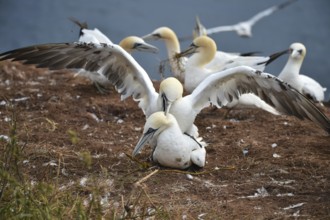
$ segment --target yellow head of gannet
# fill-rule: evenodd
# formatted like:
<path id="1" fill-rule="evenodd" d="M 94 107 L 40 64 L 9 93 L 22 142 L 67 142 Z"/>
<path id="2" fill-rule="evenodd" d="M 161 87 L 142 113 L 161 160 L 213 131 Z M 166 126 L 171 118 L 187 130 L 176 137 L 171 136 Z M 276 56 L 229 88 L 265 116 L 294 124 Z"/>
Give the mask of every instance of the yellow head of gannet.
<path id="1" fill-rule="evenodd" d="M 184 65 L 186 61 L 186 58 L 178 59 L 177 54 L 181 52 L 179 41 L 177 37 L 177 36 L 173 30 L 167 27 L 159 27 L 150 33 L 142 37 L 143 39 L 147 41 L 154 40 L 163 40 L 166 46 L 168 58 L 168 60 L 164 62 L 169 62 L 171 70 L 174 76 L 180 80 L 182 83 L 184 80 L 184 74 L 183 76 L 184 69 Z M 161 65 L 167 64 L 163 62 Z"/>
<path id="2" fill-rule="evenodd" d="M 159 97 L 161 98 L 162 104 L 161 102 L 162 110 L 167 114 L 173 102 L 177 101 L 178 99 L 182 98 L 183 92 L 183 87 L 179 80 L 173 77 L 169 77 L 161 82 L 159 90 Z"/>
<path id="3" fill-rule="evenodd" d="M 169 28 L 164 26 L 165 27 L 160 27 L 156 29 L 152 32 L 151 33 L 146 35 L 142 37 L 145 40 L 153 40 L 164 39 L 164 40 L 168 39 L 172 39 L 176 38 L 177 40 L 177 36 L 173 30 Z"/>
<path id="4" fill-rule="evenodd" d="M 213 39 L 207 36 L 200 36 L 195 39 L 188 49 L 180 53 L 180 56 L 186 56 L 192 54 L 196 54 L 197 57 L 194 61 L 195 65 L 200 66 L 204 66 L 213 60 L 217 51 L 217 46 Z"/>
<path id="5" fill-rule="evenodd" d="M 129 53 L 131 53 L 134 51 L 139 51 L 156 53 L 158 52 L 158 48 L 145 42 L 142 38 L 135 36 L 130 36 L 125 38 L 118 44 Z"/>
<path id="6" fill-rule="evenodd" d="M 168 117 L 169 115 L 168 113 L 167 117 L 164 112 L 157 112 L 152 114 L 148 117 L 144 127 L 143 135 L 138 142 L 132 154 L 134 157 L 155 135 L 155 137 L 168 127 L 173 122 L 170 120 L 173 116 Z"/>
<path id="7" fill-rule="evenodd" d="M 168 49 L 168 53 L 171 58 L 174 54 L 175 54 L 180 52 L 180 45 L 177 36 L 173 30 L 167 27 L 159 27 L 149 34 L 146 35 L 142 37 L 143 39 L 147 41 L 152 40 L 164 40 L 166 45 Z"/>
<path id="8" fill-rule="evenodd" d="M 202 144 L 192 137 L 182 133 L 175 117 L 171 114 L 164 115 L 164 112 L 155 112 L 148 118 L 144 127 L 143 135 L 140 139 L 135 148 L 133 152 L 133 157 L 151 140 L 156 140 L 156 145 L 153 154 L 153 160 L 164 166 L 175 168 L 184 169 L 188 167 L 193 163 L 201 167 L 205 166 L 205 160 L 206 152 L 204 147 Z"/>

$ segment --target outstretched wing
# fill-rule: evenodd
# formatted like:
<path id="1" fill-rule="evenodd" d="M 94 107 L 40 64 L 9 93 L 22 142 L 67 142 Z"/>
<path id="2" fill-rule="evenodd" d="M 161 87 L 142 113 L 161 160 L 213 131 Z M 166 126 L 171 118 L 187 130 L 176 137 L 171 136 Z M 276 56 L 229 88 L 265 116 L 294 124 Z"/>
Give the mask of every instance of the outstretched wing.
<path id="1" fill-rule="evenodd" d="M 261 19 L 270 15 L 276 11 L 282 9 L 286 7 L 295 1 L 297 0 L 289 0 L 281 4 L 273 6 L 262 11 L 253 16 L 249 19 L 244 21 L 238 22 L 237 24 L 224 26 L 220 26 L 206 29 L 206 34 L 209 35 L 214 34 L 219 32 L 234 31 L 238 32 L 237 31 L 244 26 L 246 30 L 247 29 L 251 31 L 252 26 Z M 242 35 L 246 37 L 246 33 Z"/>
<path id="2" fill-rule="evenodd" d="M 285 2 L 278 5 L 273 6 L 262 11 L 258 13 L 249 19 L 250 20 L 244 21 L 250 23 L 251 27 L 252 26 L 257 22 L 265 17 L 266 17 L 272 14 L 278 10 L 282 9 L 286 7 L 295 1 L 297 0 L 289 0 Z"/>
<path id="3" fill-rule="evenodd" d="M 258 71 L 252 68 L 245 66 L 239 66 L 220 72 L 211 75 L 204 80 L 196 88 L 189 96 L 186 96 L 192 104 L 196 112 L 200 112 L 204 108 L 211 104 L 220 108 L 237 99 L 241 94 L 248 93 L 252 93 L 258 96 L 268 104 L 272 106 L 281 113 L 289 115 L 293 115 L 301 119 L 309 119 L 317 124 L 329 133 L 330 133 L 330 120 L 310 101 L 303 95 L 286 83 L 274 76 L 270 74 Z"/>
<path id="4" fill-rule="evenodd" d="M 6 52 L 0 55 L 0 61 L 10 59 L 17 61 L 21 61 L 25 64 L 34 64 L 38 67 L 53 70 L 68 69 L 76 71 L 84 70 L 92 80 L 100 75 L 110 82 L 121 95 L 122 100 L 130 96 L 137 100 L 144 113 L 148 115 L 153 102 L 158 96 L 148 75 L 144 70 L 134 59 L 134 58 L 118 45 L 96 44 L 88 43 L 56 43 L 50 44 L 35 45 Z"/>

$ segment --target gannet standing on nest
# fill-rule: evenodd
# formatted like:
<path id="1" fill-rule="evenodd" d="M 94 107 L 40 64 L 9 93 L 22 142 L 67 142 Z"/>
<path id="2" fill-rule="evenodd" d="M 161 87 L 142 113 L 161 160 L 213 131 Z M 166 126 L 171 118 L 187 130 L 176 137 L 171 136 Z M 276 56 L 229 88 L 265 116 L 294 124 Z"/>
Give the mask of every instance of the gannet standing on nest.
<path id="1" fill-rule="evenodd" d="M 195 164 L 200 167 L 204 167 L 205 163 L 206 152 L 204 146 L 199 142 L 195 139 L 189 135 L 183 134 L 178 124 L 176 119 L 173 115 L 169 113 L 165 114 L 164 112 L 156 112 L 151 115 L 147 120 L 144 127 L 143 135 L 138 142 L 133 152 L 134 157 L 151 139 L 156 139 L 156 145 L 153 150 L 152 157 L 155 162 L 157 162 L 163 166 L 174 168 L 185 169 L 189 167 L 193 164 Z"/>
<path id="2" fill-rule="evenodd" d="M 306 49 L 304 45 L 300 43 L 294 43 L 290 45 L 290 54 L 287 62 L 280 74 L 278 76 L 279 78 L 288 83 L 293 87 L 303 94 L 310 98 L 315 102 L 322 104 L 324 100 L 324 93 L 326 90 L 326 88 L 323 88 L 318 82 L 311 78 L 305 75 L 300 74 L 300 70 L 306 53 Z"/>

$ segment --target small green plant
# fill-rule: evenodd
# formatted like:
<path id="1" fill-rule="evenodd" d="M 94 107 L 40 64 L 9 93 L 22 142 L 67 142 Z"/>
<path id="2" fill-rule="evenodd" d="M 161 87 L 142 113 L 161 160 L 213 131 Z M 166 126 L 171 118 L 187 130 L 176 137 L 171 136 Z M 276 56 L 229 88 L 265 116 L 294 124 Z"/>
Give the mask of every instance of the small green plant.
<path id="1" fill-rule="evenodd" d="M 90 169 L 92 164 L 92 156 L 91 156 L 90 152 L 85 151 L 85 152 L 80 153 L 80 156 L 82 160 L 88 169 Z"/>
<path id="2" fill-rule="evenodd" d="M 79 140 L 77 132 L 71 129 L 70 128 L 67 132 L 70 138 L 71 143 L 73 144 L 77 144 Z"/>

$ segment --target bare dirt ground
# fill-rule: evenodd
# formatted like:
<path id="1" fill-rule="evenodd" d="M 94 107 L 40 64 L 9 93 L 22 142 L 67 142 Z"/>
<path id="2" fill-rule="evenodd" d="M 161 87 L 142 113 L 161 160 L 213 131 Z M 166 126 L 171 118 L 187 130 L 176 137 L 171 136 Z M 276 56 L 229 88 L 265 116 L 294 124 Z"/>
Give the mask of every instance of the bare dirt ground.
<path id="1" fill-rule="evenodd" d="M 143 130 L 145 118 L 142 112 L 131 99 L 121 102 L 118 94 L 113 90 L 107 95 L 99 94 L 90 81 L 65 71 L 55 72 L 21 65 L 17 63 L 3 62 L 0 65 L 0 135 L 9 136 L 11 122 L 16 114 L 18 141 L 24 145 L 22 169 L 24 174 L 29 180 L 38 182 L 57 181 L 60 186 L 87 198 L 92 188 L 97 186 L 102 198 L 104 216 L 110 218 L 107 214 L 114 210 L 126 218 L 131 218 L 144 207 L 148 207 L 149 214 L 157 219 L 330 219 L 330 138 L 325 132 L 310 121 L 304 121 L 288 116 L 275 116 L 259 110 L 236 110 L 231 112 L 227 118 L 223 118 L 225 110 L 204 109 L 196 121 L 201 135 L 208 144 L 207 151 L 207 164 L 203 169 L 190 171 L 190 175 L 183 172 L 159 167 L 154 164 L 148 168 L 126 156 L 131 154 Z M 149 162 L 150 148 L 146 148 L 137 158 L 143 162 Z M 322 111 L 330 118 L 330 107 L 323 107 Z M 3 154 L 5 140 L 0 141 L 0 153 Z M 143 181 L 141 179 L 152 173 L 153 175 Z M 243 149 L 248 149 L 247 155 L 243 155 Z"/>

